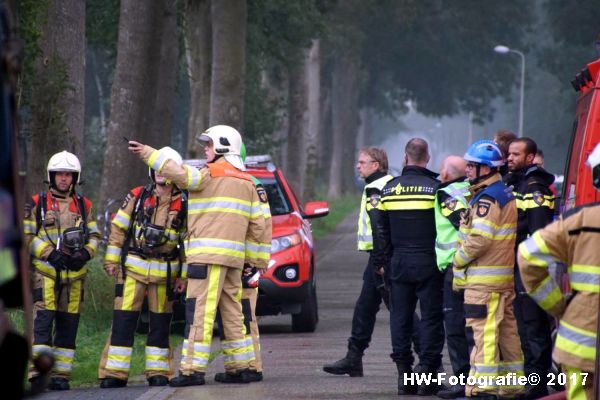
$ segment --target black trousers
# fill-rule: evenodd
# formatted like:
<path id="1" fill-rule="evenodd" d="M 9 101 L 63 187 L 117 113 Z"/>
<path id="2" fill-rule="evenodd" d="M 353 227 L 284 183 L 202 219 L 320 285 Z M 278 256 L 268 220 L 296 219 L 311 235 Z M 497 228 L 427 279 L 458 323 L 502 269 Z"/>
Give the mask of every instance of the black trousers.
<path id="1" fill-rule="evenodd" d="M 453 273 L 452 269 L 452 265 L 448 265 L 446 269 L 444 277 L 443 300 L 444 323 L 445 327 L 447 348 L 454 375 L 458 377 L 461 373 L 466 377 L 469 373 L 470 367 L 470 357 L 468 341 L 467 342 L 464 309 L 464 291 L 453 291 L 452 286 Z"/>
<path id="2" fill-rule="evenodd" d="M 522 283 L 517 267 L 515 273 L 515 287 L 516 295 L 513 305 L 515 317 L 517 321 L 518 331 L 524 356 L 524 371 L 527 376 L 532 373 L 536 373 L 545 378 L 551 368 L 552 362 L 552 350 L 551 325 L 549 316 L 527 293 Z"/>
<path id="3" fill-rule="evenodd" d="M 411 338 L 414 327 L 414 317 L 417 301 L 420 305 L 419 342 L 419 360 L 422 365 L 431 370 L 437 370 L 441 363 L 444 340 L 443 311 L 443 276 L 437 269 L 434 253 L 408 252 L 410 253 L 393 254 L 390 278 L 391 296 L 390 325 L 393 351 L 391 357 L 394 362 L 407 366 L 411 366 L 414 360 L 411 350 Z"/>

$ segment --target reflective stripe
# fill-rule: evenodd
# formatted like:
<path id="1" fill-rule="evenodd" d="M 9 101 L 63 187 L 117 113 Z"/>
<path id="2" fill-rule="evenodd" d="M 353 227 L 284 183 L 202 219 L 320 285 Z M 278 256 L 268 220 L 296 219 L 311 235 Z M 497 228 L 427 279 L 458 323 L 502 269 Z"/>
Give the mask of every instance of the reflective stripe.
<path id="1" fill-rule="evenodd" d="M 388 211 L 405 210 L 423 210 L 430 209 L 434 208 L 434 196 L 420 196 L 419 195 L 420 199 L 410 200 L 404 200 L 403 197 L 409 197 L 407 196 L 389 196 L 382 199 L 383 208 Z"/>
<path id="2" fill-rule="evenodd" d="M 234 257 L 243 258 L 245 257 L 245 243 L 220 239 L 194 238 L 186 243 L 186 255 L 205 254 L 220 254 Z"/>
<path id="3" fill-rule="evenodd" d="M 223 359 L 224 363 L 231 363 L 241 361 L 249 361 L 253 359 L 255 359 L 255 355 L 253 351 L 251 352 L 247 352 L 243 353 L 224 356 Z"/>
<path id="4" fill-rule="evenodd" d="M 557 303 L 561 301 L 563 297 L 561 291 L 552 278 L 548 276 L 540 283 L 538 287 L 532 290 L 529 294 L 536 302 L 539 306 L 545 310 L 549 310 L 553 308 Z"/>
<path id="5" fill-rule="evenodd" d="M 549 250 L 545 242 L 538 231 L 537 231 L 519 246 L 519 251 L 524 258 L 530 263 L 536 266 L 545 267 L 555 264 L 560 261 L 551 255 Z"/>
<path id="6" fill-rule="evenodd" d="M 600 267 L 592 265 L 573 264 L 568 270 L 569 280 L 572 288 L 576 290 L 596 293 L 600 292 Z"/>
<path id="7" fill-rule="evenodd" d="M 483 375 L 498 375 L 499 367 L 498 365 L 497 365 L 496 365 L 474 364 L 472 368 L 474 370 L 475 374 L 480 376 Z"/>
<path id="8" fill-rule="evenodd" d="M 106 249 L 105 257 L 105 261 L 110 262 L 120 262 L 121 252 L 121 248 L 113 245 L 108 245 Z"/>
<path id="9" fill-rule="evenodd" d="M 97 223 L 96 221 L 88 221 L 86 225 L 90 234 L 100 234 L 100 232 L 98 228 Z"/>
<path id="10" fill-rule="evenodd" d="M 168 159 L 166 155 L 162 154 L 157 150 L 154 150 L 150 156 L 147 162 L 150 167 L 156 171 L 160 171 Z"/>
<path id="11" fill-rule="evenodd" d="M 106 369 L 120 370 L 127 371 L 130 369 L 130 363 L 131 362 L 114 360 L 109 358 L 107 361 L 106 365 Z"/>
<path id="12" fill-rule="evenodd" d="M 501 240 L 510 239 L 516 237 L 516 224 L 508 224 L 500 226 L 493 224 L 489 221 L 481 219 L 474 220 L 470 229 L 470 234 L 478 234 L 485 237 L 495 240 Z"/>
<path id="13" fill-rule="evenodd" d="M 594 332 L 586 331 L 569 324 L 561 319 L 558 331 L 556 342 L 555 344 L 556 348 L 581 358 L 589 360 L 595 360 L 596 350 L 596 336 Z"/>
<path id="14" fill-rule="evenodd" d="M 202 176 L 200 171 L 196 168 L 186 165 L 182 166 L 185 168 L 187 175 L 187 187 L 190 189 L 197 189 L 200 185 L 202 181 Z"/>
<path id="15" fill-rule="evenodd" d="M 455 254 L 454 258 L 454 262 L 457 266 L 461 267 L 466 265 L 474 259 L 468 255 L 461 246 Z"/>
<path id="16" fill-rule="evenodd" d="M 168 357 L 169 353 L 169 349 L 167 348 L 154 347 L 150 347 L 146 346 L 145 351 L 146 356 L 151 356 L 149 355 L 157 356 Z"/>
<path id="17" fill-rule="evenodd" d="M 211 212 L 224 212 L 233 213 L 249 217 L 252 215 L 263 213 L 259 205 L 253 206 L 250 202 L 234 198 L 222 197 L 213 197 L 215 198 L 189 200 L 188 211 L 189 214 L 195 214 Z"/>
<path id="18" fill-rule="evenodd" d="M 473 266 L 467 270 L 466 276 L 507 276 L 512 277 L 514 272 L 513 266 Z"/>
<path id="19" fill-rule="evenodd" d="M 166 278 L 168 267 L 168 263 L 158 259 L 151 258 L 145 259 L 133 254 L 128 254 L 125 264 L 125 267 L 132 272 L 142 275 L 147 275 L 162 278 Z M 179 264 L 175 262 L 171 262 L 171 274 L 177 273 L 179 270 Z"/>
<path id="20" fill-rule="evenodd" d="M 112 223 L 123 230 L 127 230 L 129 227 L 131 219 L 130 215 L 129 215 L 124 211 L 120 209 L 115 216 L 112 221 Z"/>
<path id="21" fill-rule="evenodd" d="M 519 361 L 517 362 L 501 362 L 499 365 L 499 373 L 505 373 L 503 374 L 509 373 L 513 373 L 517 375 L 518 376 L 524 375 L 524 366 L 523 361 Z"/>
<path id="22" fill-rule="evenodd" d="M 270 258 L 271 248 L 271 244 L 263 244 L 246 241 L 246 247 L 245 252 L 247 257 L 260 259 L 263 260 L 267 260 Z"/>
<path id="23" fill-rule="evenodd" d="M 435 245 L 435 246 L 437 249 L 444 250 L 453 250 L 457 248 L 457 244 L 456 242 L 448 243 L 442 243 L 436 240 Z"/>
<path id="24" fill-rule="evenodd" d="M 38 237 L 36 237 L 38 236 L 34 237 L 31 243 L 31 254 L 36 257 L 41 257 L 42 252 L 47 248 L 45 247 L 52 246 Z"/>
<path id="25" fill-rule="evenodd" d="M 109 345 L 108 355 L 116 355 L 131 356 L 132 352 L 132 348 L 130 347 L 126 347 Z"/>
<path id="26" fill-rule="evenodd" d="M 56 360 L 54 364 L 53 370 L 59 372 L 65 373 L 69 373 L 72 371 L 73 363 L 71 362 L 62 361 Z"/>
<path id="27" fill-rule="evenodd" d="M 52 348 L 49 346 L 48 345 L 34 344 L 32 347 L 32 354 L 37 355 L 38 355 L 43 352 L 52 352 Z"/>
<path id="28" fill-rule="evenodd" d="M 150 360 L 146 359 L 145 366 L 146 370 L 152 370 L 169 371 L 170 367 L 168 361 L 166 361 Z"/>
<path id="29" fill-rule="evenodd" d="M 244 339 L 237 340 L 233 341 L 229 341 L 223 340 L 221 344 L 222 349 L 234 349 L 247 346 L 249 345 L 248 340 L 244 338 Z M 251 345 L 251 340 L 250 343 Z"/>
<path id="30" fill-rule="evenodd" d="M 31 234 L 35 235 L 37 230 L 37 227 L 35 221 L 25 220 L 23 221 L 24 225 L 24 234 Z"/>

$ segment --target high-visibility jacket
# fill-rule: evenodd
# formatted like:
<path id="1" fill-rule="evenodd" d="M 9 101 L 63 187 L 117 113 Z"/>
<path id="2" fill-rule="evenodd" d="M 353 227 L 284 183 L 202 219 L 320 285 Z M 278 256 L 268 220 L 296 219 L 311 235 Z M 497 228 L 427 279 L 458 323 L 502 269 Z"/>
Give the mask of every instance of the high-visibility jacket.
<path id="1" fill-rule="evenodd" d="M 447 184 L 442 184 L 436 193 L 435 206 L 436 237 L 435 248 L 438 269 L 443 272 L 448 265 L 452 263 L 453 258 L 457 248 L 458 233 L 458 229 L 460 225 L 460 213 L 464 211 L 468 206 L 467 197 L 469 194 L 469 182 L 463 178 L 459 180 L 450 182 Z"/>
<path id="2" fill-rule="evenodd" d="M 121 264 L 123 251 L 128 251 L 123 264 L 127 274 L 139 281 L 145 283 L 161 283 L 166 282 L 168 276 L 174 278 L 179 275 L 186 276 L 186 264 L 181 260 L 177 247 L 185 233 L 185 217 L 183 208 L 182 193 L 174 187 L 172 192 L 162 196 L 158 196 L 153 187 L 145 189 L 142 185 L 131 190 L 113 219 L 105 257 L 105 264 Z M 164 243 L 154 249 L 147 248 L 144 236 L 144 223 L 150 223 L 164 228 Z M 122 249 L 126 243 L 128 248 Z"/>
<path id="3" fill-rule="evenodd" d="M 358 222 L 357 241 L 358 250 L 363 251 L 369 251 L 373 249 L 373 236 L 371 222 L 369 215 L 369 209 L 378 207 L 382 190 L 386 183 L 394 178 L 388 174 L 384 174 L 384 175 L 365 185 L 362 195 Z"/>
<path id="4" fill-rule="evenodd" d="M 600 207 L 597 203 L 571 210 L 551 224 L 536 232 L 519 246 L 518 253 L 519 268 L 522 280 L 528 294 L 547 312 L 560 319 L 553 357 L 559 363 L 593 373 L 596 353 L 596 337 L 600 287 L 600 249 L 598 245 L 600 236 Z M 574 295 L 567 304 L 563 295 L 553 277 L 554 271 L 566 264 L 570 283 Z"/>
<path id="5" fill-rule="evenodd" d="M 517 212 L 515 199 L 501 180 L 500 175 L 496 173 L 478 184 L 468 187 L 472 197 L 469 202 L 469 207 L 463 215 L 459 231 L 458 248 L 454 256 L 453 263 L 454 280 L 453 285 L 455 289 L 464 288 L 492 291 L 514 290 L 514 266 L 515 256 L 514 251 L 517 222 Z"/>
<path id="6" fill-rule="evenodd" d="M 257 191 L 250 176 L 236 169 L 223 158 L 208 164 L 206 168 L 199 169 L 186 165 L 180 166 L 151 147 L 145 146 L 140 156 L 150 167 L 172 181 L 177 187 L 189 190 L 188 211 L 188 233 L 185 242 L 187 264 L 214 264 L 241 269 L 247 260 L 258 259 L 269 262 L 271 243 L 259 243 L 251 247 L 246 246 L 247 242 L 251 243 L 262 237 L 266 226 L 265 217 Z M 188 276 L 192 272 L 188 269 Z"/>
<path id="7" fill-rule="evenodd" d="M 100 239 L 100 235 L 95 219 L 92 215 L 92 202 L 82 196 L 83 203 L 73 195 L 67 196 L 53 189 L 45 193 L 46 203 L 43 207 L 40 203 L 40 195 L 36 193 L 26 205 L 24 227 L 25 240 L 32 257 L 32 263 L 36 271 L 49 278 L 56 279 L 56 269 L 46 260 L 59 244 L 59 238 L 66 229 L 79 226 L 83 220 L 82 213 L 86 213 L 85 217 L 87 234 L 86 243 L 84 247 L 88 252 L 91 258 L 95 256 Z M 60 279 L 65 282 L 83 279 L 87 272 L 87 267 L 85 266 L 78 271 L 61 270 Z M 46 213 L 43 217 L 37 215 L 39 208 L 41 213 Z M 68 255 L 68 248 L 59 249 Z M 81 202 L 85 210 L 82 211 Z M 38 219 L 41 224 L 38 228 Z"/>

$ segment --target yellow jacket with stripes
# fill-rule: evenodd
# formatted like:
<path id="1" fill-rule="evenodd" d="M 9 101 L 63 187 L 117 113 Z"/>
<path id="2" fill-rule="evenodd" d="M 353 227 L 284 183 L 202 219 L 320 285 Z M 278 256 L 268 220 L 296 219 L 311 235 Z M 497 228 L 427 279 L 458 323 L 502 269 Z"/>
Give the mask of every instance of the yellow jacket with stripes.
<path id="1" fill-rule="evenodd" d="M 518 247 L 518 255 L 519 269 L 523 283 L 529 295 L 547 312 L 560 319 L 553 357 L 559 363 L 593 372 L 596 353 L 596 336 L 600 287 L 600 205 L 596 204 L 589 206 L 571 210 L 551 224 L 536 232 Z M 573 296 L 567 303 L 557 283 L 556 272 L 566 267 Z"/>
<path id="2" fill-rule="evenodd" d="M 57 248 L 59 235 L 67 229 L 78 226 L 82 221 L 78 203 L 74 196 L 66 196 L 52 189 L 46 193 L 46 206 L 45 215 L 38 230 L 36 221 L 40 196 L 35 194 L 31 201 L 26 205 L 24 227 L 25 241 L 31 255 L 31 262 L 36 271 L 48 277 L 56 279 L 56 270 L 47 260 L 51 252 Z M 88 199 L 84 198 L 88 236 L 87 241 L 84 247 L 93 259 L 95 255 L 100 241 L 100 234 L 91 209 L 92 205 Z M 83 279 L 87 273 L 87 267 L 85 266 L 78 271 L 61 270 L 60 277 L 63 282 Z M 68 249 L 61 249 L 67 255 Z"/>
<path id="3" fill-rule="evenodd" d="M 182 206 L 181 192 L 174 188 L 172 193 L 159 197 L 153 189 L 146 198 L 143 204 L 139 205 L 138 213 L 132 222 L 132 215 L 144 188 L 136 186 L 127 196 L 123 204 L 113 219 L 104 262 L 107 265 L 121 264 L 123 247 L 132 223 L 131 236 L 129 240 L 129 249 L 124 264 L 126 274 L 143 283 L 165 283 L 170 272 L 171 280 L 180 275 L 180 261 L 177 246 L 180 240 L 180 236 L 185 234 L 185 221 L 176 221 Z M 148 222 L 165 228 L 165 243 L 149 252 L 145 245 L 143 234 L 143 227 L 138 218 L 141 214 L 146 213 L 150 207 L 154 210 Z M 186 277 L 186 265 L 183 261 L 181 276 Z M 181 226 L 174 227 L 174 220 Z"/>
<path id="4" fill-rule="evenodd" d="M 514 290 L 514 266 L 515 256 L 514 251 L 517 223 L 517 211 L 515 199 L 502 182 L 499 174 L 495 174 L 479 183 L 468 188 L 472 196 L 469 201 L 469 207 L 462 216 L 458 239 L 458 249 L 454 255 L 453 266 L 454 277 L 453 284 L 454 289 L 472 289 L 490 291 L 501 291 Z"/>
<path id="5" fill-rule="evenodd" d="M 164 158 L 156 149 L 146 146 L 139 156 L 152 168 L 174 182 L 178 187 L 189 191 L 188 208 L 188 232 L 185 242 L 187 264 L 216 264 L 241 269 L 245 262 L 261 259 L 264 263 L 269 261 L 271 243 L 260 242 L 266 227 L 264 212 L 256 188 L 249 175 L 238 170 L 222 158 L 200 170 L 187 165 L 180 166 L 171 160 Z"/>

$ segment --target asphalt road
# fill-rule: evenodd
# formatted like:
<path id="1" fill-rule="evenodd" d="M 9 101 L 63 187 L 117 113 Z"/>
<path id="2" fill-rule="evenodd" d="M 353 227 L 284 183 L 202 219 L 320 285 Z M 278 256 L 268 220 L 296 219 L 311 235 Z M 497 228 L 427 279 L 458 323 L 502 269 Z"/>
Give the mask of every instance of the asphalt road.
<path id="1" fill-rule="evenodd" d="M 340 377 L 327 374 L 322 371 L 322 364 L 340 359 L 345 354 L 354 304 L 359 292 L 367 256 L 356 251 L 356 214 L 341 223 L 336 232 L 322 239 L 317 243 L 318 297 L 320 317 L 319 325 L 314 333 L 302 334 L 291 333 L 291 316 L 266 317 L 260 320 L 261 342 L 264 366 L 264 382 L 245 385 L 226 385 L 214 382 L 214 373 L 224 370 L 220 358 L 212 363 L 207 374 L 207 385 L 198 387 L 178 388 L 148 388 L 142 376 L 132 380 L 127 388 L 120 389 L 79 388 L 64 392 L 48 392 L 37 398 L 48 400 L 89 399 L 117 399 L 121 400 L 138 399 L 247 399 L 382 399 L 397 398 L 397 374 L 395 366 L 390 359 L 389 316 L 385 307 L 380 311 L 372 343 L 363 358 L 365 376 L 361 378 Z M 446 371 L 451 372 L 446 354 L 444 354 L 444 366 Z M 424 397 L 410 396 L 402 399 L 424 399 Z M 214 346 L 218 346 L 219 339 L 215 338 Z"/>

